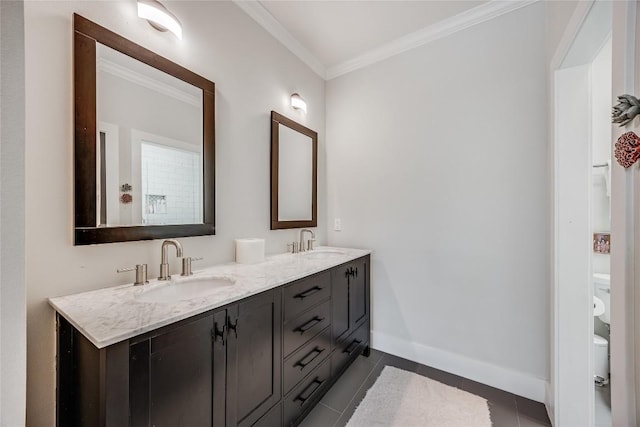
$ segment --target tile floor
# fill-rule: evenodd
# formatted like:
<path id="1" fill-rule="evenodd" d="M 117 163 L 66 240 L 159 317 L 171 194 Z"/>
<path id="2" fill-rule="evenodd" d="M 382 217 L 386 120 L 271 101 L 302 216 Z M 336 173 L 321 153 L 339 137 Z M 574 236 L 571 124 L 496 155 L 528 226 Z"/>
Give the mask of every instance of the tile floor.
<path id="1" fill-rule="evenodd" d="M 379 351 L 372 350 L 369 358 L 359 356 L 349 368 L 327 393 L 316 407 L 301 423 L 300 427 L 322 427 L 341 426 L 345 425 L 368 390 L 372 386 L 384 367 L 388 365 L 420 374 L 448 385 L 456 387 L 480 396 L 488 400 L 493 427 L 520 427 L 551 426 L 545 407 L 543 404 L 482 384 Z"/>

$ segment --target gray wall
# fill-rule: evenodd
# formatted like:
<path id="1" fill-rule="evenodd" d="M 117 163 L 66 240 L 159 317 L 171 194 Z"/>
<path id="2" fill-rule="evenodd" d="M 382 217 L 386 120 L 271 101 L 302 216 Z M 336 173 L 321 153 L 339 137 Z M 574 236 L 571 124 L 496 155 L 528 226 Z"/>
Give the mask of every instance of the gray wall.
<path id="1" fill-rule="evenodd" d="M 373 347 L 409 358 L 542 401 L 548 373 L 549 310 L 548 306 L 549 172 L 547 161 L 547 89 L 545 4 L 537 3 L 327 82 L 327 151 L 328 223 L 331 230 L 334 218 L 342 218 L 342 231 L 328 231 L 329 244 L 373 247 L 372 268 Z"/>

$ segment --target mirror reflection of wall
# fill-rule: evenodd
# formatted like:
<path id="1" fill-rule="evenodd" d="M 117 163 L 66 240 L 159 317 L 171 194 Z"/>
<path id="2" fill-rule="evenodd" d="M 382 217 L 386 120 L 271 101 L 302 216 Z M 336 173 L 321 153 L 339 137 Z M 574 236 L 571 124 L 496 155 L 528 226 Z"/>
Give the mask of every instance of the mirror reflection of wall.
<path id="1" fill-rule="evenodd" d="M 313 200 L 312 196 L 313 162 L 313 142 L 312 138 L 280 124 L 279 129 L 279 168 L 278 173 L 279 177 L 278 198 L 279 205 L 278 216 L 278 221 L 307 220 L 312 220 L 312 210 Z"/>
<path id="2" fill-rule="evenodd" d="M 97 76 L 96 80 L 98 133 L 101 146 L 98 151 L 98 167 L 97 203 L 100 226 L 191 224 L 203 222 L 203 155 L 202 90 L 183 81 L 98 43 L 96 51 Z M 122 189 L 125 184 L 131 185 L 130 199 L 124 198 Z"/>

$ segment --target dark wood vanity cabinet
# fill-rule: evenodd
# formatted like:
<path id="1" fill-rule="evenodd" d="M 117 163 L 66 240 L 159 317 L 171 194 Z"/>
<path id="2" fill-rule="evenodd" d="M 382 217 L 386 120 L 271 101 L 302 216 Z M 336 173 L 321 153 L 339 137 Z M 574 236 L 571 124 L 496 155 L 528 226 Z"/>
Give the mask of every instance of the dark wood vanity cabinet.
<path id="1" fill-rule="evenodd" d="M 356 356 L 369 349 L 369 255 L 277 288 L 101 349 L 94 346 L 62 316 L 58 314 L 57 399 L 57 426 L 205 427 L 244 426 L 272 427 L 297 425 Z"/>
<path id="2" fill-rule="evenodd" d="M 130 426 L 181 427 L 251 426 L 281 398 L 281 294 L 278 289 L 257 295 L 167 331 L 132 344 L 130 348 Z"/>

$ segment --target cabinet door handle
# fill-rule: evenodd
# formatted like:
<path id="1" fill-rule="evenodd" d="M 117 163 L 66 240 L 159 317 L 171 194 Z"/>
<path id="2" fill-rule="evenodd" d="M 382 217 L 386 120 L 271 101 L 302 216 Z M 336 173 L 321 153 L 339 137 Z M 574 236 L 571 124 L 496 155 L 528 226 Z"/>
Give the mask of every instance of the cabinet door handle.
<path id="1" fill-rule="evenodd" d="M 311 352 L 304 356 L 301 360 L 297 362 L 294 366 L 299 366 L 301 371 L 312 362 L 326 350 L 323 348 L 315 347 Z M 310 359 L 309 358 L 308 360 L 309 356 L 313 356 Z"/>
<path id="2" fill-rule="evenodd" d="M 355 270 L 353 267 L 349 267 L 346 271 L 345 273 L 345 277 L 357 277 L 358 275 L 358 270 L 356 266 Z"/>
<path id="3" fill-rule="evenodd" d="M 236 339 L 238 335 L 237 330 L 238 320 L 236 317 L 235 323 L 232 323 L 230 317 L 227 318 L 227 321 L 229 334 L 231 330 L 232 331 L 234 332 Z"/>
<path id="4" fill-rule="evenodd" d="M 316 316 L 310 320 L 302 325 L 295 329 L 294 328 L 294 332 L 297 331 L 303 334 L 313 327 L 317 324 L 325 320 L 325 318 L 323 317 Z"/>
<path id="5" fill-rule="evenodd" d="M 300 401 L 301 406 L 305 404 L 305 402 L 309 400 L 314 394 L 322 385 L 326 380 L 321 380 L 317 376 L 293 401 Z"/>
<path id="6" fill-rule="evenodd" d="M 294 298 L 297 298 L 303 300 L 303 299 L 312 295 L 318 292 L 324 288 L 317 286 L 315 286 L 305 291 L 295 295 Z"/>
<path id="7" fill-rule="evenodd" d="M 219 337 L 221 341 L 223 346 L 225 345 L 225 335 L 226 325 L 222 324 L 222 328 L 219 328 L 217 322 L 214 326 L 213 335 L 214 341 L 218 341 Z"/>
<path id="8" fill-rule="evenodd" d="M 362 340 L 356 339 L 342 352 L 345 353 L 349 353 L 350 356 L 358 347 L 362 342 Z"/>

